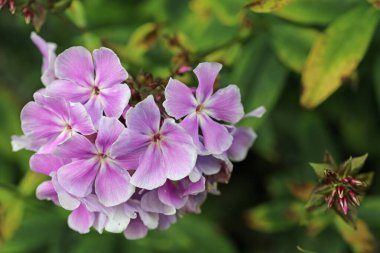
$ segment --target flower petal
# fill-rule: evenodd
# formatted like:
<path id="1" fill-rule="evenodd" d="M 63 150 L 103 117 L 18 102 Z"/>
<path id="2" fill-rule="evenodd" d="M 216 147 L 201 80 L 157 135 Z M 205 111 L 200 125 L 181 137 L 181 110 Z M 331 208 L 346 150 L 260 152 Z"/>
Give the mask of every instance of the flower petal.
<path id="1" fill-rule="evenodd" d="M 64 143 L 58 146 L 54 153 L 58 156 L 63 158 L 76 159 L 88 159 L 94 156 L 97 152 L 93 144 L 84 136 L 77 134 L 76 134 Z"/>
<path id="2" fill-rule="evenodd" d="M 221 170 L 222 166 L 222 161 L 210 155 L 211 156 L 198 156 L 196 164 L 196 166 L 200 172 L 206 175 L 212 175 L 216 174 Z"/>
<path id="3" fill-rule="evenodd" d="M 129 109 L 126 116 L 126 123 L 128 128 L 139 132 L 145 134 L 151 135 L 157 133 L 159 129 L 160 121 L 160 112 L 158 107 L 154 100 L 152 95 L 149 95 L 147 98 L 140 102 L 133 108 Z"/>
<path id="4" fill-rule="evenodd" d="M 90 231 L 90 227 L 94 224 L 95 217 L 94 213 L 88 211 L 85 206 L 86 205 L 82 204 L 70 214 L 68 218 L 68 224 L 70 228 L 82 234 L 88 233 Z"/>
<path id="5" fill-rule="evenodd" d="M 105 161 L 96 178 L 95 185 L 95 191 L 100 203 L 107 207 L 114 206 L 122 203 L 126 201 L 131 197 L 135 190 L 135 188 L 130 183 L 130 177 L 129 172 L 120 168 L 115 164 L 109 161 Z"/>
<path id="6" fill-rule="evenodd" d="M 102 89 L 101 92 L 100 99 L 101 97 L 101 102 L 103 106 L 105 114 L 110 117 L 114 117 L 119 118 L 122 114 L 125 108 L 128 104 L 131 94 L 129 87 L 125 84 L 117 84 L 110 88 Z"/>
<path id="7" fill-rule="evenodd" d="M 51 63 L 51 60 L 55 58 L 55 50 L 57 46 L 55 43 L 48 43 L 38 35 L 34 32 L 32 32 L 31 35 L 31 39 L 38 49 L 43 57 L 42 72 L 46 71 L 49 67 Z"/>
<path id="8" fill-rule="evenodd" d="M 244 112 L 243 107 L 241 103 L 241 97 L 239 88 L 235 85 L 230 85 L 225 88 L 219 90 L 211 96 L 209 100 L 206 102 L 205 107 L 207 114 L 215 119 L 233 123 L 237 123 L 244 116 Z"/>
<path id="9" fill-rule="evenodd" d="M 161 202 L 165 204 L 173 207 L 177 209 L 182 208 L 185 204 L 187 200 L 187 198 L 182 196 L 182 190 L 181 188 L 180 190 L 178 185 L 174 185 L 171 181 L 166 181 L 166 183 L 158 189 L 158 197 Z"/>
<path id="10" fill-rule="evenodd" d="M 209 154 L 209 153 L 205 148 L 203 144 L 200 140 L 199 131 L 199 121 L 198 117 L 196 113 L 192 113 L 184 118 L 180 124 L 181 128 L 182 126 L 192 138 L 194 143 L 198 149 L 198 153 L 204 155 Z"/>
<path id="11" fill-rule="evenodd" d="M 205 101 L 210 97 L 213 92 L 213 87 L 217 76 L 222 67 L 223 66 L 219 63 L 213 62 L 203 62 L 205 63 L 201 63 L 193 70 L 196 75 L 198 79 L 199 83 L 196 93 L 197 100 L 201 103 Z"/>
<path id="12" fill-rule="evenodd" d="M 116 206 L 115 206 L 108 209 L 108 218 L 105 226 L 105 230 L 109 232 L 116 233 L 120 233 L 124 231 L 127 227 L 130 222 L 131 218 L 130 214 L 125 211 L 124 204 Z"/>
<path id="13" fill-rule="evenodd" d="M 63 188 L 59 183 L 56 176 L 56 173 L 52 173 L 52 183 L 57 193 L 59 205 L 60 204 L 64 209 L 69 210 L 73 210 L 79 207 L 80 203 L 81 203 L 78 199 L 78 198 L 72 196 L 67 192 Z"/>
<path id="14" fill-rule="evenodd" d="M 169 78 L 170 79 L 165 89 L 165 100 L 163 105 L 167 113 L 171 116 L 179 119 L 185 116 L 194 112 L 197 106 L 197 102 L 190 88 L 181 82 L 177 80 Z"/>
<path id="15" fill-rule="evenodd" d="M 257 137 L 256 133 L 250 128 L 236 128 L 236 129 L 232 135 L 233 135 L 233 141 L 231 146 L 228 150 L 227 152 L 228 156 L 231 160 L 236 162 L 244 160 L 247 155 L 248 151 Z"/>
<path id="16" fill-rule="evenodd" d="M 68 192 L 73 195 L 77 197 L 84 197 L 90 194 L 92 190 L 93 183 L 98 172 L 99 166 L 97 158 L 94 158 L 89 160 L 78 160 L 64 166 L 60 168 L 57 172 L 57 178 L 60 185 Z"/>
<path id="17" fill-rule="evenodd" d="M 231 135 L 224 126 L 214 121 L 206 115 L 202 115 L 200 118 L 200 125 L 204 138 L 205 148 L 213 154 L 220 154 L 226 151 L 231 145 L 233 139 Z"/>
<path id="18" fill-rule="evenodd" d="M 125 168 L 130 169 L 135 169 L 139 166 L 140 158 L 144 153 L 151 140 L 151 137 L 139 133 L 135 131 L 131 130 L 127 128 L 121 134 L 117 140 L 112 146 L 110 152 L 111 156 L 118 162 L 122 164 Z"/>
<path id="19" fill-rule="evenodd" d="M 147 148 L 140 160 L 140 164 L 133 175 L 131 179 L 131 183 L 137 187 L 149 190 L 156 188 L 164 184 L 166 180 L 167 176 L 167 170 L 163 163 L 161 150 L 159 148 L 157 144 L 150 144 Z"/>
<path id="20" fill-rule="evenodd" d="M 141 199 L 141 207 L 144 211 L 156 213 L 160 213 L 168 215 L 172 215 L 176 213 L 176 209 L 172 206 L 167 205 L 162 202 L 159 198 L 158 192 L 157 190 L 153 190 L 144 194 Z"/>
<path id="21" fill-rule="evenodd" d="M 69 80 L 56 80 L 52 82 L 51 82 L 47 88 L 46 89 L 46 94 L 50 96 L 57 97 L 61 97 L 66 99 L 71 102 L 77 102 L 84 103 L 88 101 L 91 95 L 92 90 L 91 87 L 82 86 Z"/>
<path id="22" fill-rule="evenodd" d="M 36 192 L 36 197 L 40 200 L 50 200 L 54 202 L 56 204 L 58 204 L 58 199 L 57 194 L 53 185 L 51 181 L 49 180 L 50 181 L 45 181 L 43 182 L 37 187 Z"/>
<path id="23" fill-rule="evenodd" d="M 59 135 L 55 136 L 51 136 L 48 142 L 41 146 L 39 150 L 37 151 L 40 153 L 50 153 L 59 145 L 63 143 L 69 139 L 72 135 L 72 132 L 70 131 L 63 130 Z"/>
<path id="24" fill-rule="evenodd" d="M 31 170 L 35 172 L 47 175 L 50 175 L 50 173 L 56 171 L 61 167 L 67 163 L 69 161 L 64 161 L 67 159 L 63 159 L 57 156 L 50 154 L 35 154 L 30 158 L 30 162 L 29 162 Z"/>
<path id="25" fill-rule="evenodd" d="M 122 66 L 118 57 L 112 50 L 108 48 L 102 47 L 102 48 L 94 50 L 93 53 L 95 68 L 95 83 L 100 87 L 110 87 L 113 85 L 121 83 L 128 78 L 128 74 L 126 70 Z"/>
<path id="26" fill-rule="evenodd" d="M 100 120 L 99 125 L 99 129 L 95 143 L 98 150 L 98 152 L 102 152 L 104 154 L 108 153 L 108 151 L 111 146 L 118 138 L 122 132 L 125 128 L 123 124 L 116 118 L 111 118 L 102 116 Z"/>
<path id="27" fill-rule="evenodd" d="M 96 129 L 98 127 L 100 119 L 101 119 L 103 112 L 103 105 L 102 105 L 100 96 L 93 96 L 95 95 L 91 96 L 84 106 L 89 114 Z"/>
<path id="28" fill-rule="evenodd" d="M 244 117 L 244 118 L 251 117 L 260 118 L 265 114 L 266 110 L 267 109 L 263 106 L 261 106 L 256 108 L 250 112 L 247 113 Z"/>
<path id="29" fill-rule="evenodd" d="M 163 136 L 163 140 L 161 142 L 161 146 L 163 161 L 167 171 L 167 177 L 172 180 L 179 180 L 189 175 L 194 167 L 196 161 L 197 155 L 197 151 L 195 146 L 191 137 L 182 127 L 175 123 L 173 119 L 166 119 L 163 124 L 160 132 Z"/>
<path id="30" fill-rule="evenodd" d="M 130 240 L 134 240 L 143 238 L 147 235 L 148 231 L 148 229 L 143 223 L 139 217 L 135 218 L 137 219 L 132 219 L 129 224 L 127 228 L 124 232 L 124 236 L 128 239 Z"/>
<path id="31" fill-rule="evenodd" d="M 167 229 L 173 224 L 177 221 L 176 215 L 166 215 L 160 214 L 159 219 L 159 224 L 158 229 L 161 230 L 165 230 Z"/>
<path id="32" fill-rule="evenodd" d="M 57 56 L 55 63 L 55 70 L 56 76 L 60 79 L 69 80 L 83 86 L 93 86 L 94 80 L 94 67 L 91 54 L 87 49 L 83 47 L 78 46 L 67 49 L 62 53 Z"/>
<path id="33" fill-rule="evenodd" d="M 96 131 L 92 122 L 91 118 L 82 104 L 78 103 L 71 103 L 69 107 L 70 115 L 71 126 L 73 130 L 80 133 L 84 135 L 89 135 L 95 133 Z"/>

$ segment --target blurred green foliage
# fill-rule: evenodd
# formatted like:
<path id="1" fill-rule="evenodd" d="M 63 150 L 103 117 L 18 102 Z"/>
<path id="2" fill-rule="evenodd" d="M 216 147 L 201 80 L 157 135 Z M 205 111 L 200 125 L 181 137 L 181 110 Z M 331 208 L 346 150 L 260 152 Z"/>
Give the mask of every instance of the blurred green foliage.
<path id="1" fill-rule="evenodd" d="M 260 135 L 246 161 L 236 165 L 230 185 L 221 187 L 221 197 L 209 197 L 200 216 L 186 216 L 166 232 L 152 232 L 145 240 L 127 241 L 121 235 L 91 233 L 87 235 L 80 235 L 68 229 L 66 223 L 67 213 L 51 204 L 35 200 L 34 189 L 41 178 L 27 172 L 30 153 L 25 151 L 15 153 L 11 152 L 10 139 L 11 134 L 20 134 L 19 114 L 22 107 L 42 85 L 39 79 L 41 57 L 29 38 L 32 27 L 25 25 L 21 15 L 12 16 L 4 8 L 0 14 L 0 252 L 227 252 L 298 252 L 353 252 L 378 252 L 375 245 L 380 243 L 380 130 L 380 57 L 379 0 L 193 0 L 189 1 L 167 0 L 158 1 L 152 0 L 115 1 L 99 0 L 73 0 L 68 10 L 48 12 L 40 33 L 46 40 L 58 43 L 58 53 L 72 45 L 83 45 L 90 49 L 105 46 L 115 50 L 132 76 L 148 71 L 156 77 L 165 79 L 174 74 L 176 69 L 183 65 L 195 66 L 202 61 L 217 61 L 224 64 L 218 84 L 236 83 L 240 87 L 246 112 L 264 104 L 268 111 L 262 120 L 244 120 L 241 125 L 253 127 Z M 372 188 L 359 209 L 359 223 L 357 231 L 351 229 L 329 212 L 320 212 L 310 216 L 303 210 L 308 196 L 317 179 L 307 163 L 320 161 L 327 149 L 340 161 L 347 157 L 368 153 L 369 157 L 363 171 L 375 170 L 375 176 Z M 194 76 L 186 74 L 177 78 L 195 83 Z"/>

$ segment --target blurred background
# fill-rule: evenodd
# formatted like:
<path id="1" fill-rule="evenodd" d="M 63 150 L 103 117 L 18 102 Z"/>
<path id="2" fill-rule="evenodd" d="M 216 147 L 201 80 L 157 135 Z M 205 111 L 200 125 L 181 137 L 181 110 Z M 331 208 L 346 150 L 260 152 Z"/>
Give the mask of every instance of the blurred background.
<path id="1" fill-rule="evenodd" d="M 367 253 L 380 251 L 380 209 L 380 56 L 379 1 L 353 0 L 190 0 L 131 0 L 16 1 L 16 14 L 11 15 L 6 4 L 0 12 L 0 252 L 96 253 L 101 252 L 227 252 L 276 252 L 331 252 L 336 253 L 352 252 Z M 194 67 L 201 61 L 218 61 L 224 64 L 218 83 L 220 87 L 234 82 L 240 87 L 247 112 L 263 104 L 268 110 L 263 118 L 244 121 L 242 125 L 254 128 L 259 137 L 244 162 L 236 164 L 229 184 L 220 186 L 221 196 L 208 196 L 200 215 L 187 215 L 165 232 L 152 231 L 144 240 L 127 241 L 122 235 L 108 234 L 99 235 L 94 231 L 84 236 L 69 229 L 66 222 L 68 213 L 50 203 L 36 200 L 34 194 L 37 185 L 43 178 L 29 172 L 28 160 L 31 154 L 27 151 L 11 152 L 10 135 L 21 134 L 19 115 L 22 108 L 42 85 L 40 79 L 42 57 L 29 38 L 35 26 L 44 39 L 58 44 L 57 54 L 70 46 L 82 45 L 90 49 L 106 46 L 116 51 L 131 76 L 149 72 L 156 78 L 167 79 L 182 65 Z M 308 162 L 321 162 L 326 149 L 340 162 L 351 156 L 370 154 L 363 171 L 376 171 L 373 183 L 359 210 L 360 226 L 356 231 L 340 222 L 331 211 L 310 217 L 303 208 L 317 179 Z M 21 9 L 28 3 L 36 9 L 30 25 L 25 24 Z M 196 84 L 191 72 L 176 78 Z"/>

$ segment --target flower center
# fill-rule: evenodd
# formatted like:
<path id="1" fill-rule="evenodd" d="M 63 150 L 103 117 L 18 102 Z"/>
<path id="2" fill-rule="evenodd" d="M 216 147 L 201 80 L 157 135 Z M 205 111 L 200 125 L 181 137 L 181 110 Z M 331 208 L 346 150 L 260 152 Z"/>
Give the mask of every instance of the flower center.
<path id="1" fill-rule="evenodd" d="M 93 94 L 95 95 L 99 95 L 100 94 L 100 90 L 99 87 L 95 86 L 93 88 Z"/>
<path id="2" fill-rule="evenodd" d="M 158 133 L 156 134 L 152 137 L 153 142 L 155 142 L 155 143 L 160 141 L 162 136 Z"/>
<path id="3" fill-rule="evenodd" d="M 98 157 L 101 161 L 102 160 L 106 159 L 108 156 L 106 154 L 100 153 L 99 152 Z"/>
<path id="4" fill-rule="evenodd" d="M 70 131 L 72 130 L 72 126 L 70 124 L 66 124 L 65 126 L 65 130 Z"/>
<path id="5" fill-rule="evenodd" d="M 202 105 L 204 104 L 199 104 L 196 108 L 196 112 L 199 113 L 202 111 L 204 106 Z"/>

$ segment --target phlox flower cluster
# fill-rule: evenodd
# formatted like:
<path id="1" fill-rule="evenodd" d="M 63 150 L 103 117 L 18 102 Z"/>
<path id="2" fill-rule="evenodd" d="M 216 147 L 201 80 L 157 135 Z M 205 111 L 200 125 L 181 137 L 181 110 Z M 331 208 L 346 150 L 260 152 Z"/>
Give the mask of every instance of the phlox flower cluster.
<path id="1" fill-rule="evenodd" d="M 31 37 L 43 56 L 42 81 L 45 87 L 34 93 L 34 100 L 26 104 L 21 113 L 23 136 L 13 136 L 12 143 L 14 150 L 24 149 L 36 151 L 30 160 L 31 171 L 47 175 L 49 179 L 38 186 L 36 194 L 39 199 L 52 201 L 57 205 L 71 212 L 68 218 L 68 226 L 80 233 L 89 233 L 91 226 L 100 233 L 104 232 L 123 233 L 127 239 L 143 238 L 151 229 L 166 229 L 185 213 L 199 213 L 201 205 L 209 192 L 215 193 L 219 182 L 228 182 L 232 169 L 232 161 L 242 161 L 257 136 L 252 129 L 234 127 L 242 118 L 248 116 L 260 117 L 265 109 L 261 107 L 245 116 L 239 89 L 236 85 L 230 85 L 214 92 L 214 84 L 222 65 L 218 63 L 201 63 L 193 70 L 199 82 L 197 88 L 192 88 L 175 79 L 169 79 L 162 95 L 163 103 L 157 102 L 153 95 L 148 94 L 135 103 L 131 103 L 131 89 L 125 82 L 129 76 L 114 51 L 107 48 L 96 49 L 92 53 L 82 47 L 72 47 L 59 54 L 55 55 L 56 45 L 45 41 L 33 32 Z"/>

